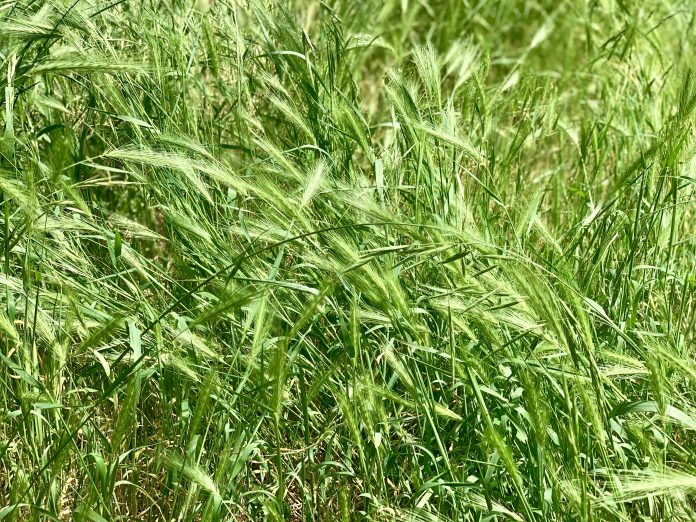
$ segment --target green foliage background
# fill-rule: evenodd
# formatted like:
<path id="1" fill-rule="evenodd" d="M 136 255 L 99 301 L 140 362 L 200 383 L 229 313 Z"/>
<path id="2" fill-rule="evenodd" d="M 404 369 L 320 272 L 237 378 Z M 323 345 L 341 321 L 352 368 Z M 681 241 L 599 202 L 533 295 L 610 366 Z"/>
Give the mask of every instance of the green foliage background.
<path id="1" fill-rule="evenodd" d="M 0 451 L 0 520 L 420 520 L 693 520 L 696 516 L 695 213 L 694 108 L 694 5 L 691 1 L 343 0 L 195 0 L 0 0 Z"/>

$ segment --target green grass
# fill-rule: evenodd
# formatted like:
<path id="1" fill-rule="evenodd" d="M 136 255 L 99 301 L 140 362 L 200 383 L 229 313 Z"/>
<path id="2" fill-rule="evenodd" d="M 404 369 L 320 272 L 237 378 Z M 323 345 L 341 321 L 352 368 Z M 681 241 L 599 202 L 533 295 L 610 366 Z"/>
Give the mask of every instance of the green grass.
<path id="1" fill-rule="evenodd" d="M 0 520 L 160 521 L 277 520 L 479 520 L 696 520 L 696 139 L 696 81 L 689 69 L 696 49 L 696 6 L 690 0 L 498 0 L 216 0 L 211 8 L 207 0 L 0 0 Z"/>

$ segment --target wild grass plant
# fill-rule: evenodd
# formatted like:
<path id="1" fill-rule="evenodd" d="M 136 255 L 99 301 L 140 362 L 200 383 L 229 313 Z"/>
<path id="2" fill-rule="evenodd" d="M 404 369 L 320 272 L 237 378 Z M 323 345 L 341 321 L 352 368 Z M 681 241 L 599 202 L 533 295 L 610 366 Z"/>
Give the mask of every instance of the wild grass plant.
<path id="1" fill-rule="evenodd" d="M 695 520 L 696 516 L 696 198 L 694 45 L 696 5 L 687 0 L 541 0 L 334 0 L 0 0 L 0 273 L 0 520 L 157 521 L 284 520 L 542 521 L 553 520 Z"/>

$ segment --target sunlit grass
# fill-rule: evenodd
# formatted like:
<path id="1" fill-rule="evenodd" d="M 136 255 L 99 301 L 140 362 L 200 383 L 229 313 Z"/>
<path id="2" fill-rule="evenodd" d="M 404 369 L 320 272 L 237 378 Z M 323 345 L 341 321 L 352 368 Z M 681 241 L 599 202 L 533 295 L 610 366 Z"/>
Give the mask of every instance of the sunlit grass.
<path id="1" fill-rule="evenodd" d="M 696 515 L 696 346 L 696 237 L 694 135 L 694 7 L 691 2 L 361 1 L 192 1 L 0 0 L 0 254 L 0 520 L 423 520 L 692 520 Z"/>

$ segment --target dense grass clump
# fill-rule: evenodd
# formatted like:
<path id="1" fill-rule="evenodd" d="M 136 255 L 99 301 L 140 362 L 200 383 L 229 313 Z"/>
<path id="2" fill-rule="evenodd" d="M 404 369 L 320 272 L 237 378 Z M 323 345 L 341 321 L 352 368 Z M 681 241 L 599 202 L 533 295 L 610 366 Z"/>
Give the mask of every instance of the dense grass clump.
<path id="1" fill-rule="evenodd" d="M 696 518 L 696 160 L 694 156 L 696 6 L 691 1 L 345 0 L 0 0 L 0 520 L 159 521 L 334 520 L 692 520 Z"/>

